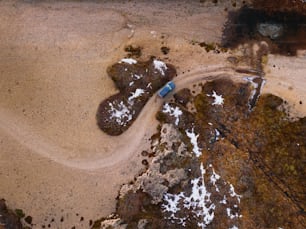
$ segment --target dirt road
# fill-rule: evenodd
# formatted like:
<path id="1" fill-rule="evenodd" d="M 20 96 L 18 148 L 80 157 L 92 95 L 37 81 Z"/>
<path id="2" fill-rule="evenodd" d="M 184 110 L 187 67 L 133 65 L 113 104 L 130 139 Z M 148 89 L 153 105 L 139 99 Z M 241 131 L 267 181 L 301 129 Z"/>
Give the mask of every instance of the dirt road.
<path id="1" fill-rule="evenodd" d="M 211 3 L 204 5 L 199 2 L 192 4 L 185 2 L 178 3 L 157 1 L 148 5 L 147 1 L 122 3 L 107 1 L 99 3 L 58 2 L 54 3 L 43 3 L 16 1 L 1 1 L 0 6 L 0 132 L 0 196 L 6 199 L 9 206 L 20 208 L 33 217 L 34 228 L 39 228 L 43 225 L 53 228 L 88 228 L 89 221 L 110 214 L 115 209 L 115 201 L 120 185 L 132 179 L 142 168 L 140 152 L 150 147 L 148 141 L 156 127 L 155 113 L 163 101 L 156 97 L 152 97 L 134 124 L 127 132 L 118 137 L 110 137 L 101 132 L 96 125 L 95 116 L 97 107 L 101 100 L 115 93 L 116 89 L 106 74 L 106 68 L 126 55 L 123 48 L 131 43 L 143 47 L 141 59 L 146 60 L 153 55 L 176 66 L 179 74 L 175 81 L 178 89 L 198 81 L 222 75 L 242 76 L 233 72 L 232 65 L 225 59 L 229 56 L 239 55 L 234 51 L 223 54 L 207 53 L 201 46 L 191 44 L 195 41 L 219 42 L 222 35 L 222 26 L 226 19 L 225 9 Z M 303 73 L 305 69 L 305 55 L 295 59 L 270 56 L 265 70 L 267 82 L 265 91 L 278 93 L 287 99 L 298 115 L 305 115 L 306 87 Z M 163 45 L 170 48 L 169 54 L 165 55 L 159 50 Z"/>
<path id="2" fill-rule="evenodd" d="M 148 102 L 135 122 L 130 129 L 120 136 L 112 138 L 120 144 L 114 145 L 111 150 L 111 155 L 106 157 L 86 159 L 66 159 L 65 156 L 69 154 L 66 149 L 59 146 L 49 141 L 38 134 L 33 130 L 26 123 L 22 123 L 17 117 L 3 109 L 0 110 L 0 128 L 10 135 L 16 140 L 26 147 L 30 149 L 34 152 L 53 161 L 62 165 L 74 168 L 87 170 L 100 169 L 107 167 L 116 166 L 117 164 L 130 158 L 132 154 L 136 152 L 139 147 L 141 142 L 144 138 L 146 132 L 153 134 L 156 128 L 156 125 L 144 126 L 143 123 L 152 123 L 158 110 L 164 101 L 155 94 Z M 239 77 L 237 72 L 235 74 L 233 69 L 219 66 L 209 66 L 194 70 L 183 75 L 178 76 L 174 81 L 176 83 L 177 91 L 192 83 L 203 82 L 208 79 L 213 79 L 219 77 Z M 92 154 L 91 152 L 87 152 L 88 156 Z M 241 75 L 242 78 L 245 75 Z"/>

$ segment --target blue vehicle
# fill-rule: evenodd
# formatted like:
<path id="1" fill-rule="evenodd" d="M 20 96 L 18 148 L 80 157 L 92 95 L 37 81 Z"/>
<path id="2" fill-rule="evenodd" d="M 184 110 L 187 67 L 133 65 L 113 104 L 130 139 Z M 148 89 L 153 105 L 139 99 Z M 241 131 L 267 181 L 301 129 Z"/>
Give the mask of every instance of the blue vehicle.
<path id="1" fill-rule="evenodd" d="M 163 98 L 168 94 L 175 89 L 175 86 L 174 82 L 170 81 L 164 85 L 158 92 L 159 97 Z"/>

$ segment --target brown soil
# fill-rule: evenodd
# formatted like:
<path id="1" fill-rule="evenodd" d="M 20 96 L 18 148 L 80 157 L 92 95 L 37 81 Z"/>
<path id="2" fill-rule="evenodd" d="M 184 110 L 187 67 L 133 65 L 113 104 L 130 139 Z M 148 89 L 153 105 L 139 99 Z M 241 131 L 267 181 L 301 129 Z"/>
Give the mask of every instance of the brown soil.
<path id="1" fill-rule="evenodd" d="M 111 1 L 87 2 L 45 2 L 12 0 L 0 2 L 0 45 L 1 49 L 0 56 L 0 188 L 1 198 L 5 198 L 9 207 L 23 209 L 26 214 L 32 216 L 33 228 L 51 227 L 66 228 L 87 228 L 91 221 L 102 216 L 106 216 L 115 210 L 115 199 L 120 186 L 143 170 L 141 151 L 150 147 L 148 138 L 156 131 L 157 122 L 154 116 L 164 101 L 153 95 L 128 131 L 117 137 L 108 136 L 97 127 L 95 118 L 97 107 L 102 100 L 118 92 L 113 82 L 107 75 L 106 68 L 129 54 L 125 49 L 131 44 L 134 48 L 141 47 L 140 60 L 144 61 L 154 56 L 177 67 L 178 76 L 175 80 L 178 90 L 202 80 L 214 78 L 220 75 L 232 75 L 240 79 L 244 74 L 235 73 L 236 68 L 253 68 L 245 56 L 249 54 L 253 47 L 243 47 L 223 53 L 208 52 L 197 44 L 203 42 L 210 44 L 221 42 L 223 25 L 227 18 L 227 11 L 240 8 L 239 0 L 234 8 L 231 1 L 220 1 L 216 4 L 209 1 L 180 2 L 142 1 L 115 2 Z M 264 69 L 266 81 L 264 92 L 272 92 L 287 101 L 290 112 L 294 117 L 305 116 L 306 110 L 305 103 L 306 99 L 304 74 L 305 70 L 305 54 L 299 51 L 297 57 L 267 56 Z M 166 56 L 160 51 L 163 46 L 170 48 L 170 52 Z M 229 58 L 236 61 L 229 62 Z"/>

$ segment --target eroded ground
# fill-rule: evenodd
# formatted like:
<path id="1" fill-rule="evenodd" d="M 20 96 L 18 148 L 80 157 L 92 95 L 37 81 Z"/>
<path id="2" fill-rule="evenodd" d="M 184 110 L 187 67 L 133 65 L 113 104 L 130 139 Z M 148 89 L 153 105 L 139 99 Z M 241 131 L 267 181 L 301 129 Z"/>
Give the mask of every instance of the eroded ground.
<path id="1" fill-rule="evenodd" d="M 121 185 L 146 171 L 148 164 L 141 155 L 142 150 L 149 151 L 151 144 L 150 138 L 158 125 L 155 115 L 162 107 L 164 102 L 154 95 L 147 103 L 131 127 L 123 134 L 117 137 L 107 136 L 96 126 L 96 111 L 101 101 L 118 92 L 113 82 L 107 75 L 106 68 L 124 58 L 134 57 L 138 61 L 146 61 L 153 56 L 176 67 L 178 76 L 174 78 L 178 91 L 189 84 L 192 97 L 201 90 L 201 86 L 192 87 L 209 79 L 224 77 L 242 78 L 246 74 L 264 75 L 266 82 L 263 92 L 277 95 L 287 102 L 285 106 L 293 117 L 304 117 L 306 112 L 305 105 L 305 55 L 299 51 L 293 58 L 257 52 L 266 50 L 266 44 L 245 44 L 234 50 L 226 50 L 216 44 L 221 43 L 223 26 L 227 20 L 227 12 L 238 8 L 242 2 L 221 1 L 217 4 L 210 2 L 154 2 L 148 7 L 148 2 L 110 2 L 96 3 L 62 2 L 50 3 L 42 2 L 2 1 L 0 5 L 0 48 L 0 142 L 1 146 L 0 161 L 0 195 L 11 209 L 23 209 L 25 216 L 31 216 L 31 222 L 25 224 L 34 228 L 88 228 L 99 218 L 107 216 L 116 210 L 116 197 Z M 219 187 L 228 196 L 232 184 L 237 195 L 247 196 L 237 182 L 237 178 L 229 177 L 222 165 L 211 163 L 213 167 L 205 160 L 194 157 L 189 143 L 189 165 L 195 164 L 195 173 L 189 175 L 191 180 L 201 179 L 201 160 L 207 175 L 203 181 L 208 181 L 213 170 L 227 184 Z M 282 193 L 287 192 L 286 183 L 270 203 L 284 203 L 291 213 L 297 212 L 292 197 L 296 198 L 296 193 L 283 197 Z M 249 174 L 253 183 L 262 179 L 264 184 L 259 191 L 270 190 L 266 177 L 256 170 L 261 164 L 243 162 L 247 169 L 254 164 L 254 171 Z M 289 157 L 286 169 L 271 169 L 276 173 L 291 176 L 298 167 Z M 252 154 L 239 151 L 233 142 L 218 140 L 214 145 L 225 143 L 234 153 L 227 156 L 247 156 Z M 280 126 L 276 139 L 280 138 L 293 128 Z M 248 208 L 243 205 L 242 199 L 238 214 L 247 215 L 254 203 Z M 180 107 L 190 95 L 183 93 L 180 98 Z M 187 181 L 184 197 L 190 196 L 190 185 Z M 276 160 L 269 153 L 262 159 L 270 162 Z M 171 213 L 160 212 L 158 207 L 151 214 L 160 213 L 169 218 Z M 223 225 L 241 225 L 240 221 L 229 221 Z M 190 212 L 191 224 L 196 225 L 194 213 Z M 173 188 L 169 194 L 179 194 L 180 190 Z M 177 115 L 170 106 L 163 109 Z M 239 199 L 233 197 L 232 210 Z M 205 98 L 212 101 L 214 93 L 209 90 L 210 97 Z M 244 128 L 241 122 L 234 132 Z M 189 137 L 198 134 L 189 129 Z M 300 225 L 297 220 L 293 220 L 291 225 Z M 257 215 L 250 215 L 251 224 Z M 276 219 L 282 215 L 275 210 Z M 123 202 L 121 210 L 123 216 L 125 208 Z M 217 217 L 228 217 L 224 212 Z M 186 137 L 181 141 L 188 145 Z M 200 145 L 198 149 L 204 149 L 205 145 Z M 175 116 L 169 122 L 176 122 Z M 300 187 L 293 181 L 293 187 Z M 289 225 L 287 220 L 281 226 Z M 229 100 L 225 96 L 224 105 Z M 167 166 L 162 171 L 167 174 Z M 258 195 L 259 199 L 268 197 Z M 193 111 L 200 108 L 190 107 Z M 164 185 L 173 187 L 178 184 Z M 222 162 L 227 157 L 220 157 Z M 268 222 L 258 221 L 263 225 Z M 237 173 L 242 171 L 235 167 Z M 209 192 L 215 188 L 210 186 Z"/>

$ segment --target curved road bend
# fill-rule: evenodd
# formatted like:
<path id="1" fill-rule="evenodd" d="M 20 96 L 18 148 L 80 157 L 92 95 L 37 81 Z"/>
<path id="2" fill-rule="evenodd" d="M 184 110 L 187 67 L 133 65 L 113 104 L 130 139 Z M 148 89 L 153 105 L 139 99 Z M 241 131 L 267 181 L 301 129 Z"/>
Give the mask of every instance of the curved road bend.
<path id="1" fill-rule="evenodd" d="M 60 147 L 40 136 L 24 124 L 16 122 L 13 116 L 6 111 L 0 108 L 0 128 L 6 132 L 23 145 L 44 157 L 48 158 L 62 165 L 79 169 L 88 170 L 93 170 L 110 167 L 129 159 L 133 153 L 137 151 L 146 132 L 152 133 L 153 134 L 156 129 L 156 125 L 149 125 L 144 128 L 144 124 L 155 118 L 156 113 L 162 104 L 164 100 L 158 98 L 156 94 L 151 97 L 131 127 L 123 134 L 114 138 L 118 138 L 117 142 L 121 142 L 124 144 L 114 146 L 112 154 L 106 157 L 95 160 L 83 159 L 67 159 L 61 155 L 65 155 L 66 149 Z M 226 76 L 237 79 L 241 79 L 242 75 L 238 73 L 232 68 L 219 65 L 213 65 L 215 66 L 200 67 L 189 72 L 178 76 L 173 81 L 175 82 L 177 90 L 186 87 L 186 85 L 205 80 L 210 80 Z"/>

